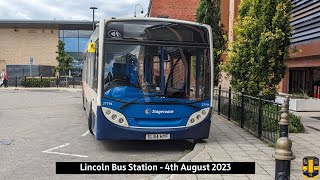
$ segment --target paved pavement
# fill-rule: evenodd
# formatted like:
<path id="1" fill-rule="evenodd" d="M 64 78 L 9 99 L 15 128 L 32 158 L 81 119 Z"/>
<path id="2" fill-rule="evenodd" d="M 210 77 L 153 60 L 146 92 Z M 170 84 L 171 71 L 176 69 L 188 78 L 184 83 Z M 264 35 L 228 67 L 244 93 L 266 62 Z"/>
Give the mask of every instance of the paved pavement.
<path id="1" fill-rule="evenodd" d="M 157 174 L 133 175 L 56 175 L 55 170 L 55 162 L 66 161 L 99 161 L 103 162 L 122 161 L 129 161 L 133 162 L 146 161 L 176 161 L 193 149 L 194 143 L 190 141 L 97 141 L 89 134 L 85 133 L 87 130 L 87 119 L 82 107 L 82 100 L 80 92 L 73 92 L 65 89 L 61 90 L 53 89 L 20 89 L 18 90 L 1 88 L 0 91 L 0 141 L 5 140 L 8 144 L 10 139 L 14 141 L 9 145 L 0 145 L 0 180 L 7 179 L 21 179 L 25 180 L 34 179 L 138 179 L 151 179 Z M 52 151 L 57 153 L 50 153 L 42 152 L 58 146 L 64 146 Z"/>
<path id="2" fill-rule="evenodd" d="M 274 179 L 275 175 L 275 162 L 272 156 L 275 149 L 271 147 L 266 143 L 250 134 L 246 130 L 242 129 L 237 125 L 217 115 L 213 115 L 212 125 L 209 139 L 202 143 L 196 145 L 195 149 L 186 156 L 188 158 L 183 158 L 182 161 L 201 162 L 249 162 L 256 162 L 256 174 L 252 175 L 243 175 L 239 174 L 235 175 L 205 175 L 201 174 L 193 175 L 159 175 L 153 179 L 177 180 L 182 179 L 198 180 L 201 179 L 222 179 L 227 180 L 231 179 L 242 180 L 252 179 L 255 180 L 259 179 L 263 180 Z M 303 157 L 308 156 L 316 156 L 320 158 L 320 132 L 306 127 L 306 133 L 290 134 L 289 136 L 293 143 L 292 151 L 297 158 L 291 162 L 291 179 L 303 179 L 301 167 Z"/>

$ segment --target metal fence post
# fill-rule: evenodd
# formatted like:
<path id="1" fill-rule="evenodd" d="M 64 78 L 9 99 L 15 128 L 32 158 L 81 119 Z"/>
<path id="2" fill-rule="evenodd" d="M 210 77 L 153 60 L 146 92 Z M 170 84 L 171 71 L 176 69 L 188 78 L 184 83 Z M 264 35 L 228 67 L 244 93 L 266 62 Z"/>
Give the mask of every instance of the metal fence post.
<path id="1" fill-rule="evenodd" d="M 17 80 L 18 82 L 17 78 L 17 74 L 15 77 L 15 87 L 17 87 Z"/>
<path id="2" fill-rule="evenodd" d="M 275 153 L 273 155 L 273 159 L 274 157 L 276 161 L 275 174 L 275 179 L 278 180 L 285 180 L 290 179 L 290 172 L 291 160 L 295 159 L 295 157 L 291 149 L 292 147 L 292 143 L 288 136 L 289 115 L 288 111 L 289 107 L 289 97 L 287 96 L 282 106 L 281 111 L 282 112 L 280 122 L 279 120 L 280 130 L 280 138 L 277 140 Z"/>
<path id="3" fill-rule="evenodd" d="M 232 96 L 231 91 L 231 87 L 229 87 L 228 96 L 228 120 L 230 120 L 231 114 L 231 94 Z"/>
<path id="4" fill-rule="evenodd" d="M 42 74 L 40 77 L 40 87 L 42 87 L 42 81 L 43 83 L 42 78 Z"/>
<path id="5" fill-rule="evenodd" d="M 244 119 L 245 115 L 243 114 L 245 114 L 244 101 L 244 96 L 245 90 L 246 89 L 242 88 L 241 95 L 241 116 L 240 123 L 240 127 L 243 128 L 244 123 Z"/>
<path id="6" fill-rule="evenodd" d="M 258 137 L 261 138 L 262 134 L 262 128 L 263 124 L 262 120 L 264 119 L 262 119 L 263 115 L 263 111 L 262 96 L 262 92 L 260 92 L 259 95 L 259 101 L 258 114 L 259 112 L 258 117 Z"/>
<path id="7" fill-rule="evenodd" d="M 56 85 L 58 89 L 59 81 L 59 77 L 57 75 L 56 80 Z"/>
<path id="8" fill-rule="evenodd" d="M 73 74 L 73 88 L 75 88 L 75 78 Z"/>
<path id="9" fill-rule="evenodd" d="M 25 89 L 27 86 L 27 77 L 25 75 Z"/>
<path id="10" fill-rule="evenodd" d="M 221 85 L 219 85 L 218 96 L 218 115 L 220 115 L 221 107 Z"/>

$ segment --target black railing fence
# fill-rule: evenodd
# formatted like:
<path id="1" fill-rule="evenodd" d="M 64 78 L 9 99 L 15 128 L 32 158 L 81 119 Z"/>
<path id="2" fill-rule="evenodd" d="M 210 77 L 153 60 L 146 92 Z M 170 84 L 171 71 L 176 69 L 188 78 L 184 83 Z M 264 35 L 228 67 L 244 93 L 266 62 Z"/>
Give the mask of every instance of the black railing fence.
<path id="1" fill-rule="evenodd" d="M 223 90 L 220 85 L 219 88 L 214 88 L 214 95 L 215 103 L 214 110 L 220 115 L 238 124 L 241 128 L 245 128 L 250 132 L 258 137 L 269 141 L 275 143 L 278 137 L 279 131 L 278 121 L 280 120 L 280 114 L 281 104 L 276 103 L 272 101 L 266 100 L 261 97 L 255 97 L 247 95 L 243 90 L 241 93 L 236 93 L 231 91 L 231 89 L 227 90 Z"/>
<path id="2" fill-rule="evenodd" d="M 45 77 L 41 76 L 37 77 L 30 77 L 26 76 L 22 77 L 23 78 L 16 76 L 9 78 L 8 83 L 9 87 L 42 87 L 64 87 L 75 88 L 82 85 L 81 82 L 82 78 L 73 76 L 63 77 L 55 76 L 57 77 Z"/>

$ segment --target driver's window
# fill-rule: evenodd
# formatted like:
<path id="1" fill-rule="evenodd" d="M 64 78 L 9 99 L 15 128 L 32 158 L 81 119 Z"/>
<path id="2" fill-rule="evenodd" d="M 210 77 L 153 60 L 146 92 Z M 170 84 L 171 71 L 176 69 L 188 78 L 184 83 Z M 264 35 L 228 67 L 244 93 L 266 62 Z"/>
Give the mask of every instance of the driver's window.
<path id="1" fill-rule="evenodd" d="M 160 92 L 161 80 L 160 64 L 160 60 L 159 56 L 153 56 L 153 65 L 152 70 L 153 70 L 152 72 L 153 84 L 155 84 L 155 90 L 158 92 Z"/>

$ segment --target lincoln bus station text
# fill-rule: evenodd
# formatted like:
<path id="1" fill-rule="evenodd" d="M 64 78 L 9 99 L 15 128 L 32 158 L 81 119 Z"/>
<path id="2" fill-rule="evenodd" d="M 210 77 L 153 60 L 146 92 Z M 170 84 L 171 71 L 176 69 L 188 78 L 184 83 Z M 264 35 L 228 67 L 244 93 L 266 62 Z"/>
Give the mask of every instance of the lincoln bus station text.
<path id="1" fill-rule="evenodd" d="M 201 172 L 210 172 L 215 171 L 222 172 L 231 171 L 231 164 L 229 163 L 216 163 L 194 164 L 189 164 L 181 163 L 183 164 L 171 163 L 166 163 L 162 165 L 158 164 L 138 163 L 121 164 L 117 163 L 104 163 L 100 162 L 102 163 L 89 164 L 91 163 L 80 163 L 80 171 L 85 172 L 97 172 L 101 171 L 108 172 L 149 172 L 163 171 L 170 172 L 190 172 L 194 173 Z"/>

